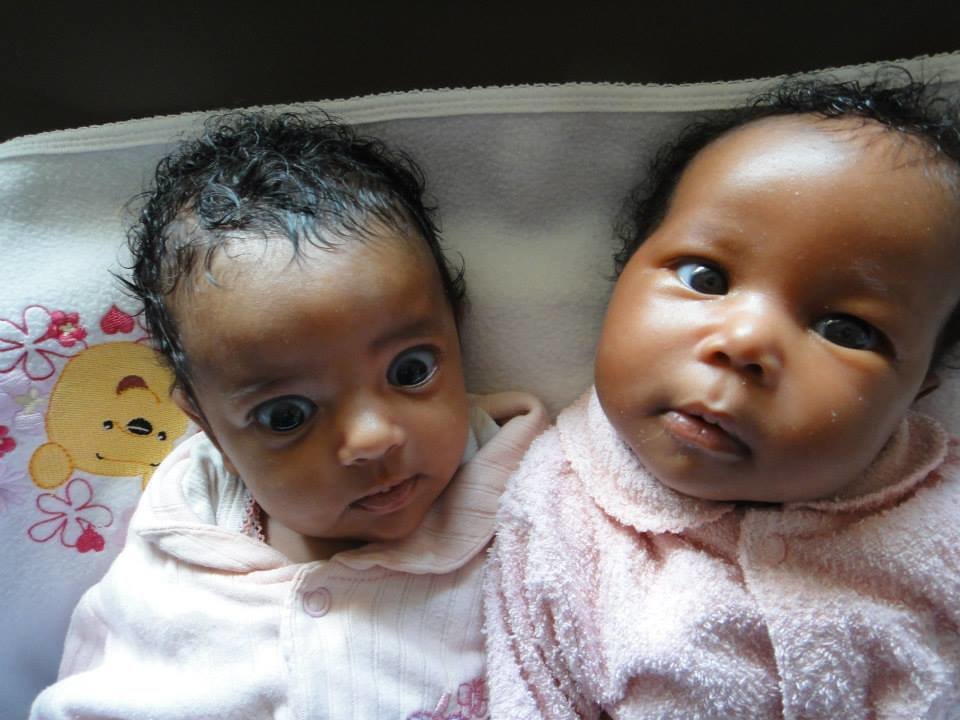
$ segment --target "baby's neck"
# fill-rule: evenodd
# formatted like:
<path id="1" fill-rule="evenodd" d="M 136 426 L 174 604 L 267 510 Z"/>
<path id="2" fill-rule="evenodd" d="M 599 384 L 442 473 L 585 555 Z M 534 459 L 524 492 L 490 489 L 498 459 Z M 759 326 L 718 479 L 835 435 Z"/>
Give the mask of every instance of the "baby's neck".
<path id="1" fill-rule="evenodd" d="M 264 535 L 267 544 L 282 553 L 293 563 L 299 563 L 328 560 L 338 553 L 358 547 L 364 544 L 360 541 L 341 539 L 331 539 L 308 537 L 294 531 L 279 523 L 271 522 L 271 518 L 264 513 L 262 522 Z"/>

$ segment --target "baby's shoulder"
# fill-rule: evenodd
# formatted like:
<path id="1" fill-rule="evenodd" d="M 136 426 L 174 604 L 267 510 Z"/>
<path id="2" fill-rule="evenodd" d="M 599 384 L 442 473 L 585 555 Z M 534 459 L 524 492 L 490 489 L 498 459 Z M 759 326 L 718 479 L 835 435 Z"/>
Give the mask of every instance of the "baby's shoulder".
<path id="1" fill-rule="evenodd" d="M 584 491 L 582 484 L 565 453 L 557 427 L 553 425 L 546 430 L 533 441 L 520 464 L 508 481 L 501 505 L 501 516 L 511 516 L 529 524 L 554 526 L 559 518 L 572 512 L 581 512 L 593 503 Z"/>

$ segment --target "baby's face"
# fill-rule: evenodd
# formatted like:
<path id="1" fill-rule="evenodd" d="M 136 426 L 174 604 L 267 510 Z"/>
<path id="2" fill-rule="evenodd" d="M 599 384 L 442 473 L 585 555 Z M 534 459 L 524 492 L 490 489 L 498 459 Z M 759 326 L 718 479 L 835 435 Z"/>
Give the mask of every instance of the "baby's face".
<path id="1" fill-rule="evenodd" d="M 926 149 L 869 121 L 792 116 L 757 121 L 724 136 L 699 153 L 683 175 L 665 220 L 631 257 L 615 288 L 597 351 L 596 386 L 607 417 L 639 458 L 664 484 L 682 493 L 707 499 L 780 502 L 856 494 L 855 480 L 876 456 L 926 382 L 936 337 L 958 299 L 958 202 L 938 168 L 925 161 Z"/>
<path id="2" fill-rule="evenodd" d="M 433 260 L 421 240 L 384 234 L 369 240 L 348 239 L 331 251 L 307 247 L 303 260 L 291 262 L 289 243 L 277 240 L 267 252 L 260 241 L 231 246 L 217 255 L 213 269 L 219 288 L 203 281 L 177 299 L 183 340 L 191 365 L 197 399 L 207 427 L 230 467 L 240 476 L 267 515 L 269 534 L 290 533 L 317 540 L 360 542 L 401 538 L 413 531 L 456 472 L 468 436 L 468 401 L 463 380 L 457 330 Z"/>

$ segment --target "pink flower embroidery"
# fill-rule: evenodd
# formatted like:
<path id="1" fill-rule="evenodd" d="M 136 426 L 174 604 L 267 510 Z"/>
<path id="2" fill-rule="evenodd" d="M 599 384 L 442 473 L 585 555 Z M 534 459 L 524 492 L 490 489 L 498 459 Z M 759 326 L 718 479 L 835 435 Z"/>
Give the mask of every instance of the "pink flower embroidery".
<path id="1" fill-rule="evenodd" d="M 75 312 L 66 312 L 55 310 L 50 315 L 50 321 L 47 331 L 42 340 L 51 339 L 55 340 L 65 347 L 73 347 L 77 342 L 81 342 L 87 337 L 87 332 L 79 323 L 79 315 Z"/>
<path id="2" fill-rule="evenodd" d="M 9 437 L 9 427 L 0 424 L 0 457 L 13 450 L 17 444 L 15 440 L 11 437 Z"/>
<path id="3" fill-rule="evenodd" d="M 25 373 L 31 380 L 43 380 L 53 375 L 57 371 L 52 358 L 69 358 L 86 348 L 86 331 L 79 323 L 78 313 L 52 312 L 40 306 L 31 306 L 25 309 L 20 323 L 0 318 L 0 373 L 8 373 L 21 364 Z"/>
<path id="4" fill-rule="evenodd" d="M 467 718 L 485 718 L 488 711 L 488 696 L 487 687 L 484 679 L 479 677 L 459 685 L 457 696 L 458 703 L 465 712 Z"/>
<path id="5" fill-rule="evenodd" d="M 63 497 L 53 493 L 42 493 L 37 497 L 36 505 L 39 510 L 52 517 L 35 523 L 28 530 L 28 536 L 36 542 L 46 542 L 58 536 L 62 546 L 76 548 L 79 552 L 100 551 L 104 546 L 103 536 L 95 529 L 111 526 L 113 519 L 113 514 L 106 506 L 92 503 L 93 491 L 89 482 L 82 478 L 75 478 L 66 485 Z"/>
<path id="6" fill-rule="evenodd" d="M 408 716 L 407 720 L 488 720 L 488 695 L 485 681 L 481 676 L 460 685 L 457 692 L 456 702 L 459 707 L 456 711 L 451 710 L 448 714 L 451 697 L 451 693 L 445 691 L 433 711 L 418 711 Z"/>

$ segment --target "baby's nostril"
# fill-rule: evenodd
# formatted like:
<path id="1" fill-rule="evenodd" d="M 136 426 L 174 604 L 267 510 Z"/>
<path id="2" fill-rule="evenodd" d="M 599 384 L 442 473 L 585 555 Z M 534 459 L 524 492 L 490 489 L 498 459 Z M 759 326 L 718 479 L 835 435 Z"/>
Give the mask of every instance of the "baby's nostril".
<path id="1" fill-rule="evenodd" d="M 748 363 L 745 367 L 745 371 L 749 374 L 753 376 L 758 378 L 764 375 L 764 370 L 761 364 L 755 363 Z"/>
<path id="2" fill-rule="evenodd" d="M 150 434 L 153 429 L 150 422 L 143 418 L 136 418 L 131 420 L 127 423 L 126 428 L 131 433 L 144 436 Z"/>

